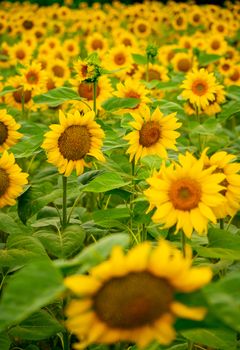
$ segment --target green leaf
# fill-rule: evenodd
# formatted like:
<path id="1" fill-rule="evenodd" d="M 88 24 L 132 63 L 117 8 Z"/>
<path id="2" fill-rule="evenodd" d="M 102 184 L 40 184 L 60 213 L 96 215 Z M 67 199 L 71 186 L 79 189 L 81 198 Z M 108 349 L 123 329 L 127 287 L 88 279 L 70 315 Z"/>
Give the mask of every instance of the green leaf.
<path id="1" fill-rule="evenodd" d="M 113 219 L 120 219 L 129 218 L 130 213 L 128 208 L 114 208 L 112 209 L 100 210 L 93 212 L 93 217 L 94 221 L 98 224 L 110 218 Z"/>
<path id="2" fill-rule="evenodd" d="M 18 234 L 25 233 L 26 227 L 25 229 L 20 225 L 15 222 L 12 217 L 7 214 L 1 213 L 0 214 L 0 230 L 6 233 L 11 234 Z"/>
<path id="3" fill-rule="evenodd" d="M 200 255 L 204 257 L 215 258 L 219 258 L 231 260 L 240 260 L 240 236 L 231 233 L 231 232 L 219 229 L 215 229 L 211 228 L 213 229 L 209 229 L 208 236 L 209 243 L 208 247 L 195 246 L 195 248 Z"/>
<path id="4" fill-rule="evenodd" d="M 11 148 L 11 150 L 14 154 L 15 158 L 22 158 L 33 157 L 33 155 L 41 152 L 41 151 L 40 147 L 43 141 L 43 135 L 47 128 L 45 125 L 42 125 L 30 122 L 25 122 L 25 120 L 22 124 L 21 130 L 20 130 L 23 134 L 24 135 L 20 142 L 19 142 Z"/>
<path id="5" fill-rule="evenodd" d="M 179 82 L 171 81 L 171 80 L 167 82 L 160 82 L 156 80 L 152 80 L 154 81 L 144 83 L 148 89 L 156 88 L 160 90 L 166 91 L 171 90 L 178 90 L 180 86 L 180 84 Z"/>
<path id="6" fill-rule="evenodd" d="M 83 191 L 88 192 L 94 192 L 99 193 L 108 191 L 113 189 L 122 187 L 127 185 L 130 182 L 124 182 L 122 178 L 119 174 L 110 172 L 106 172 L 97 177 L 88 184 L 83 188 Z"/>
<path id="7" fill-rule="evenodd" d="M 3 350 L 9 350 L 11 343 L 11 342 L 7 334 L 3 333 L 0 333 L 0 349 Z"/>
<path id="8" fill-rule="evenodd" d="M 84 185 L 88 184 L 89 183 L 93 180 L 100 175 L 104 173 L 104 170 L 93 170 L 85 172 L 83 174 L 78 177 L 78 182 Z"/>
<path id="9" fill-rule="evenodd" d="M 7 285 L 3 291 L 0 306 L 0 331 L 3 331 L 7 327 L 17 324 L 25 319 L 42 307 L 50 303 L 63 292 L 64 288 L 62 277 L 59 272 L 49 260 L 39 260 L 24 267 L 10 278 Z"/>
<path id="10" fill-rule="evenodd" d="M 83 99 L 78 95 L 79 94 L 70 88 L 66 87 L 58 87 L 60 88 L 53 89 L 49 91 L 46 93 L 33 97 L 34 102 L 38 104 L 46 104 L 52 107 L 55 107 L 67 101 L 74 100 L 82 101 L 81 100 Z"/>
<path id="11" fill-rule="evenodd" d="M 25 192 L 19 197 L 18 204 L 18 214 L 22 222 L 25 224 L 30 217 L 39 212 L 39 210 L 45 206 L 49 203 L 54 201 L 62 196 L 62 189 L 57 189 L 53 190 L 53 185 L 47 182 L 43 182 L 45 183 L 34 184 Z"/>
<path id="12" fill-rule="evenodd" d="M 237 113 L 239 113 L 240 111 L 240 102 L 238 101 L 231 101 L 225 104 L 224 105 L 221 112 L 218 114 L 218 118 L 220 121 L 224 121 L 226 120 Z"/>
<path id="13" fill-rule="evenodd" d="M 28 251 L 35 254 L 39 255 L 39 256 L 43 257 L 47 256 L 44 248 L 40 241 L 37 238 L 25 235 L 13 235 L 9 237 L 7 241 L 7 249 L 18 249 Z"/>
<path id="14" fill-rule="evenodd" d="M 86 272 L 90 268 L 100 263 L 107 258 L 110 254 L 114 246 L 118 245 L 126 248 L 129 244 L 129 234 L 119 234 L 109 235 L 101 239 L 95 243 L 85 248 L 81 253 L 74 257 L 74 259 L 66 261 L 61 260 L 55 261 L 56 266 L 63 267 L 69 267 L 74 266 L 81 265 L 80 269 L 81 273 Z"/>
<path id="15" fill-rule="evenodd" d="M 3 96 L 7 94 L 18 90 L 20 88 L 15 88 L 11 86 L 5 86 L 1 92 L 0 91 L 0 96 Z"/>
<path id="16" fill-rule="evenodd" d="M 64 330 L 63 326 L 47 312 L 43 310 L 40 310 L 32 315 L 17 326 L 13 327 L 9 332 L 9 335 L 13 337 L 18 337 L 25 340 L 39 340 L 46 339 Z"/>
<path id="17" fill-rule="evenodd" d="M 240 96 L 240 86 L 234 85 L 232 85 L 228 87 L 227 90 L 227 96 L 232 99 L 238 100 L 239 102 Z"/>
<path id="18" fill-rule="evenodd" d="M 136 98 L 125 98 L 113 97 L 108 99 L 102 103 L 102 107 L 108 112 L 117 110 L 122 109 L 130 108 L 134 108 L 140 103 L 140 99 Z"/>
<path id="19" fill-rule="evenodd" d="M 230 274 L 226 276 L 217 282 L 209 285 L 203 289 L 204 294 L 210 306 L 216 317 L 233 329 L 240 332 L 240 292 L 239 294 L 240 286 L 240 276 L 239 271 Z"/>
<path id="20" fill-rule="evenodd" d="M 236 333 L 229 329 L 223 328 L 209 329 L 205 329 L 199 328 L 197 329 L 184 331 L 182 333 L 186 338 L 195 343 L 201 344 L 207 346 L 215 348 L 213 349 L 224 350 L 235 350 L 237 346 L 237 342 Z"/>
<path id="21" fill-rule="evenodd" d="M 179 104 L 178 103 L 165 100 L 162 99 L 160 100 L 153 103 L 154 108 L 155 106 L 160 108 L 161 112 L 163 112 L 165 116 L 166 115 L 172 113 L 177 112 L 177 117 L 179 117 L 179 115 L 184 116 L 185 116 L 185 112 L 182 106 Z"/>
<path id="22" fill-rule="evenodd" d="M 214 54 L 208 54 L 204 52 L 200 52 L 200 54 L 198 58 L 199 65 L 202 66 L 206 66 L 210 64 L 218 61 L 222 56 L 221 56 Z"/>
<path id="23" fill-rule="evenodd" d="M 139 54 L 132 54 L 132 57 L 135 63 L 138 64 L 147 64 L 147 57 Z"/>
<path id="24" fill-rule="evenodd" d="M 51 255 L 53 255 L 59 258 L 66 258 L 75 254 L 83 245 L 84 240 L 86 236 L 84 229 L 79 225 L 70 225 L 65 228 L 63 232 L 57 232 L 48 228 L 49 229 L 43 229 L 35 232 L 34 236 L 38 237 L 38 238 Z"/>

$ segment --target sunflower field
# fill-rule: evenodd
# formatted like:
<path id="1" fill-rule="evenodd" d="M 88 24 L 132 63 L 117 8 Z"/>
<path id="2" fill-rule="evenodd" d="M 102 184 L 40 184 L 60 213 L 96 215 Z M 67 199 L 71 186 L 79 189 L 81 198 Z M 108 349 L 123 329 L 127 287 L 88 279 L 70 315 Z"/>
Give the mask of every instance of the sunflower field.
<path id="1" fill-rule="evenodd" d="M 65 0 L 64 5 L 52 4 L 48 6 L 26 2 L 0 2 L 0 345 L 1 350 L 240 350 L 240 122 L 240 4 L 227 1 L 223 6 L 206 4 L 146 1 L 129 5 L 119 1 L 105 4 L 95 3 L 91 5 Z"/>

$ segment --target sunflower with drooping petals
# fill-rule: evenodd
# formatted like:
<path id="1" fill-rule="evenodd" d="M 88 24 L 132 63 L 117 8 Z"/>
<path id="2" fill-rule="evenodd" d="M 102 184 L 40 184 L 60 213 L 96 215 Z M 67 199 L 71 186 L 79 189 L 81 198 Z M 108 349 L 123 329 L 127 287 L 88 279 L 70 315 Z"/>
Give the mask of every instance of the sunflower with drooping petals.
<path id="1" fill-rule="evenodd" d="M 6 109 L 0 109 L 0 152 L 4 152 L 3 151 L 8 149 L 12 146 L 18 142 L 18 141 L 22 136 L 22 134 L 17 131 L 20 127 L 20 124 L 16 123 L 16 122 L 12 116 L 8 114 Z"/>
<path id="2" fill-rule="evenodd" d="M 206 154 L 207 149 L 203 154 L 205 167 L 216 166 L 215 173 L 222 173 L 225 175 L 225 179 L 222 181 L 222 185 L 226 188 L 220 193 L 225 197 L 227 202 L 212 209 L 214 213 L 217 218 L 223 218 L 227 216 L 227 215 L 234 216 L 240 208 L 240 164 L 235 162 L 236 156 L 228 153 L 224 151 L 216 152 L 212 156 L 208 157 Z"/>
<path id="3" fill-rule="evenodd" d="M 184 234 L 190 238 L 194 228 L 199 235 L 207 233 L 208 220 L 216 224 L 216 216 L 213 209 L 227 202 L 221 192 L 226 189 L 222 184 L 226 177 L 223 173 L 214 173 L 216 166 L 205 169 L 204 163 L 202 159 L 198 160 L 187 152 L 186 155 L 179 155 L 179 164 L 175 163 L 168 167 L 163 164 L 159 176 L 153 176 L 147 180 L 151 187 L 144 192 L 150 203 L 150 210 L 156 206 L 156 210 L 152 218 L 154 222 L 163 224 L 163 228 L 169 228 L 176 225 L 176 234 L 179 230 L 183 230 Z"/>
<path id="4" fill-rule="evenodd" d="M 154 340 L 161 344 L 168 345 L 175 339 L 176 333 L 173 327 L 176 317 L 197 320 L 203 320 L 207 310 L 203 307 L 190 307 L 177 300 L 177 293 L 190 293 L 209 283 L 212 277 L 212 271 L 207 267 L 192 267 L 191 253 L 188 248 L 187 256 L 183 258 L 182 253 L 165 240 L 161 240 L 153 250 L 150 242 L 144 242 L 133 248 L 125 255 L 120 247 L 115 247 L 109 259 L 90 270 L 89 275 L 73 275 L 65 278 L 65 285 L 77 297 L 68 304 L 66 311 L 67 318 L 66 327 L 79 338 L 80 343 L 75 345 L 76 349 L 84 348 L 93 343 L 105 343 L 109 344 L 121 341 L 136 342 L 139 347 L 144 347 Z"/>
<path id="5" fill-rule="evenodd" d="M 181 86 L 184 90 L 181 94 L 184 99 L 189 100 L 189 102 L 199 108 L 204 108 L 209 105 L 210 101 L 214 101 L 215 97 L 216 87 L 217 83 L 213 73 L 208 73 L 203 67 L 199 70 L 193 70 L 193 72 L 189 72 L 186 76 L 186 78 L 183 82 Z"/>
<path id="6" fill-rule="evenodd" d="M 104 133 L 100 126 L 94 121 L 95 113 L 91 111 L 81 116 L 77 110 L 73 115 L 69 113 L 65 116 L 63 112 L 59 110 L 59 124 L 54 124 L 50 126 L 51 131 L 47 132 L 42 146 L 45 150 L 47 152 L 48 162 L 54 164 L 58 169 L 60 173 L 69 176 L 75 168 L 77 175 L 82 174 L 85 166 L 88 166 L 84 158 L 87 156 L 92 156 L 100 161 L 104 161 L 105 159 L 101 151 L 104 135 Z"/>
<path id="7" fill-rule="evenodd" d="M 27 179 L 28 175 L 27 173 L 23 173 L 21 168 L 15 163 L 15 159 L 13 154 L 10 154 L 5 150 L 0 158 L 0 208 L 9 205 L 11 206 L 16 204 L 16 198 L 21 194 L 23 190 L 23 186 L 27 184 Z"/>
<path id="8" fill-rule="evenodd" d="M 157 107 L 151 115 L 150 109 L 145 105 L 138 113 L 130 112 L 135 121 L 129 123 L 135 130 L 126 135 L 124 139 L 128 141 L 130 146 L 127 151 L 128 154 L 130 154 L 130 161 L 134 160 L 136 164 L 139 159 L 147 155 L 156 154 L 165 159 L 167 158 L 167 149 L 172 149 L 177 150 L 176 145 L 176 139 L 181 135 L 176 130 L 181 126 L 176 117 L 176 113 L 173 113 L 165 117 Z"/>

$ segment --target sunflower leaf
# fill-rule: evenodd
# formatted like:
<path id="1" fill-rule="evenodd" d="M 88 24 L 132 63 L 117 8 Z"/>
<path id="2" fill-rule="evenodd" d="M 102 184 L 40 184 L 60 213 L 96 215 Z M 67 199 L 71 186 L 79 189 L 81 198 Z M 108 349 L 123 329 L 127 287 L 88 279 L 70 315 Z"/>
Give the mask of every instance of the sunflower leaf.
<path id="1" fill-rule="evenodd" d="M 112 97 L 103 102 L 102 107 L 107 111 L 113 111 L 121 109 L 132 108 L 134 108 L 139 104 L 140 100 L 141 99 L 135 98 L 124 98 Z"/>
<path id="2" fill-rule="evenodd" d="M 33 98 L 34 102 L 38 104 L 46 104 L 52 107 L 56 107 L 67 101 L 74 100 L 82 101 L 83 99 L 79 96 L 77 92 L 76 92 L 70 88 L 66 87 L 60 87 L 51 90 L 46 93 L 38 95 L 34 97 Z"/>

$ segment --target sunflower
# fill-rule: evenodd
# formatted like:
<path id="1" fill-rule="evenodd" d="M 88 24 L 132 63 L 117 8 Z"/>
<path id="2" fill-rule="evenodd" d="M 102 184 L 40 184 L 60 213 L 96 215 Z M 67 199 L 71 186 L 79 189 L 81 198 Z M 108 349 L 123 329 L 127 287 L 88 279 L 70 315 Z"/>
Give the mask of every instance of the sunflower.
<path id="1" fill-rule="evenodd" d="M 227 76 L 231 75 L 232 73 L 233 75 L 234 67 L 233 69 L 234 64 L 232 60 L 231 59 L 221 58 L 219 61 L 218 68 L 219 72 L 226 77 Z"/>
<path id="2" fill-rule="evenodd" d="M 127 78 L 124 83 L 124 84 L 120 82 L 120 83 L 117 84 L 117 91 L 114 92 L 114 95 L 121 98 L 136 98 L 140 100 L 138 105 L 136 107 L 129 109 L 124 109 L 125 113 L 133 111 L 136 112 L 142 108 L 145 104 L 151 102 L 151 100 L 146 96 L 149 92 L 142 83 L 135 79 Z M 123 110 L 119 110 L 119 114 L 120 112 L 122 115 Z"/>
<path id="3" fill-rule="evenodd" d="M 20 42 L 10 47 L 9 48 L 9 53 L 11 65 L 15 65 L 18 63 L 22 63 L 23 65 L 29 63 L 32 53 L 32 48 L 27 45 L 28 44 L 24 42 Z"/>
<path id="4" fill-rule="evenodd" d="M 78 40 L 77 42 L 76 39 L 68 39 L 64 41 L 63 46 L 64 51 L 67 56 L 72 57 L 78 56 L 80 51 L 79 46 Z"/>
<path id="5" fill-rule="evenodd" d="M 84 172 L 84 166 L 88 165 L 83 158 L 88 155 L 94 157 L 100 161 L 104 161 L 104 157 L 100 149 L 102 145 L 104 134 L 101 128 L 94 120 L 95 115 L 93 111 L 89 112 L 82 116 L 77 110 L 73 115 L 69 113 L 65 116 L 63 112 L 59 110 L 59 124 L 54 124 L 50 126 L 51 131 L 47 132 L 45 135 L 45 139 L 41 147 L 46 150 L 48 158 L 48 162 L 54 164 L 58 169 L 60 173 L 69 176 L 75 168 L 78 176 Z"/>
<path id="6" fill-rule="evenodd" d="M 10 154 L 6 151 L 4 151 L 0 159 L 0 208 L 1 208 L 7 205 L 15 205 L 16 201 L 15 199 L 21 194 L 24 185 L 27 184 L 27 180 L 28 174 L 22 172 L 20 167 L 15 163 L 15 159 L 13 154 Z"/>
<path id="7" fill-rule="evenodd" d="M 34 62 L 30 65 L 29 65 L 25 68 L 20 70 L 20 74 L 21 74 L 23 79 L 22 84 L 24 89 L 29 91 L 33 90 L 37 93 L 41 93 L 44 88 L 45 85 L 47 80 L 47 74 L 42 70 L 41 65 L 42 64 Z"/>
<path id="8" fill-rule="evenodd" d="M 205 167 L 216 166 L 215 173 L 224 173 L 225 177 L 221 184 L 226 188 L 221 191 L 222 195 L 226 198 L 226 203 L 217 207 L 213 208 L 213 212 L 217 218 L 223 218 L 227 216 L 227 215 L 234 216 L 240 208 L 240 163 L 233 162 L 237 157 L 224 151 L 214 153 L 211 157 L 207 157 L 206 150 L 203 155 Z"/>
<path id="9" fill-rule="evenodd" d="M 226 188 L 220 184 L 226 179 L 225 174 L 213 173 L 217 166 L 213 166 L 205 169 L 203 159 L 196 160 L 191 154 L 187 153 L 185 156 L 179 155 L 179 164 L 175 163 L 168 167 L 163 164 L 161 170 L 160 176 L 154 176 L 146 181 L 150 184 L 150 188 L 144 192 L 150 203 L 150 210 L 156 206 L 156 210 L 152 218 L 154 222 L 163 224 L 163 228 L 168 228 L 176 225 L 176 233 L 182 229 L 185 235 L 190 238 L 194 228 L 199 235 L 206 234 L 209 220 L 216 224 L 216 217 L 213 211 L 214 208 L 227 202 L 224 197 L 220 192 Z"/>
<path id="10" fill-rule="evenodd" d="M 18 141 L 22 136 L 22 134 L 16 131 L 21 127 L 18 123 L 16 123 L 14 119 L 11 115 L 7 114 L 7 110 L 5 109 L 0 109 L 0 152 L 2 152 L 18 142 Z"/>
<path id="11" fill-rule="evenodd" d="M 3 68 L 9 68 L 10 66 L 10 62 L 9 55 L 10 49 L 9 45 L 5 42 L 3 42 L 0 48 L 0 67 Z"/>
<path id="12" fill-rule="evenodd" d="M 224 86 L 219 84 L 216 85 L 216 90 L 214 94 L 215 98 L 213 101 L 210 101 L 208 106 L 207 106 L 203 109 L 203 113 L 204 113 L 210 116 L 219 113 L 221 110 L 220 103 L 221 105 L 224 101 L 225 103 L 225 97 L 226 93 L 224 90 Z"/>
<path id="13" fill-rule="evenodd" d="M 162 65 L 149 63 L 148 76 L 148 81 L 157 80 L 162 81 L 164 82 L 169 81 L 168 72 L 167 68 L 163 66 Z M 143 66 L 139 66 L 139 72 L 141 73 L 140 78 L 144 80 L 146 80 L 146 67 L 142 65 Z"/>
<path id="14" fill-rule="evenodd" d="M 173 66 L 174 71 L 186 73 L 190 71 L 197 65 L 196 60 L 190 53 L 178 52 L 180 53 L 176 53 L 171 62 Z"/>
<path id="15" fill-rule="evenodd" d="M 97 51 L 100 57 L 105 54 L 105 53 L 108 49 L 108 43 L 107 39 L 101 34 L 96 32 L 87 37 L 86 40 L 86 47 L 88 54 Z"/>
<path id="16" fill-rule="evenodd" d="M 11 86 L 15 88 L 16 90 L 9 93 L 8 93 L 4 96 L 6 104 L 7 104 L 16 108 L 20 110 L 22 110 L 22 98 L 24 101 L 24 107 L 30 110 L 36 110 L 37 107 L 34 103 L 33 99 L 32 99 L 35 94 L 34 90 L 31 90 L 23 89 L 22 84 L 22 77 L 18 76 L 13 76 L 8 79 L 6 83 L 6 86 Z"/>
<path id="17" fill-rule="evenodd" d="M 176 317 L 198 320 L 202 320 L 205 316 L 207 310 L 203 307 L 190 307 L 177 300 L 179 293 L 190 293 L 199 289 L 211 281 L 212 275 L 210 268 L 206 267 L 192 267 L 191 251 L 184 259 L 181 252 L 165 240 L 161 240 L 154 249 L 149 242 L 144 242 L 132 248 L 125 256 L 121 247 L 114 247 L 109 259 L 90 270 L 89 275 L 73 275 L 66 278 L 64 282 L 67 288 L 77 297 L 70 302 L 66 310 L 67 319 L 66 324 L 67 328 L 77 336 L 80 342 L 75 345 L 76 349 L 86 348 L 90 343 L 105 343 L 109 344 L 124 341 L 136 342 L 139 347 L 144 347 L 155 339 L 161 344 L 168 345 L 175 339 L 176 333 L 173 327 Z"/>
<path id="18" fill-rule="evenodd" d="M 211 53 L 219 55 L 224 55 L 226 52 L 227 46 L 227 42 L 225 41 L 223 36 L 218 34 L 217 34 L 210 36 L 210 37 L 207 41 L 206 51 L 207 53 Z"/>
<path id="19" fill-rule="evenodd" d="M 84 81 L 85 79 L 89 78 L 89 70 L 90 68 L 88 63 L 87 60 L 78 59 L 78 60 L 73 63 L 74 72 L 76 73 L 75 79 L 76 79 L 80 82 Z M 73 83 L 74 85 L 74 80 Z"/>
<path id="20" fill-rule="evenodd" d="M 136 36 L 136 37 L 141 38 L 148 38 L 152 31 L 149 21 L 146 20 L 141 18 L 142 19 L 137 19 L 133 25 L 133 31 Z"/>
<path id="21" fill-rule="evenodd" d="M 61 81 L 59 82 L 64 82 L 69 79 L 70 75 L 70 71 L 66 62 L 60 59 L 53 59 L 53 57 L 50 61 L 48 66 L 47 69 L 51 75 L 52 73 L 55 79 Z"/>
<path id="22" fill-rule="evenodd" d="M 229 76 L 225 78 L 224 83 L 227 85 L 238 85 L 239 87 L 240 83 L 240 65 L 235 65 L 234 64 L 233 69 L 232 73 Z"/>
<path id="23" fill-rule="evenodd" d="M 135 163 L 141 158 L 147 155 L 156 154 L 160 155 L 162 158 L 167 159 L 167 153 L 166 149 L 172 149 L 177 150 L 175 145 L 176 141 L 176 138 L 181 135 L 176 131 L 182 124 L 177 121 L 176 112 L 164 117 L 158 107 L 151 115 L 149 107 L 145 106 L 139 113 L 132 112 L 131 114 L 134 119 L 130 124 L 135 130 L 131 132 L 124 137 L 125 140 L 129 141 L 130 146 L 127 151 L 130 155 L 130 162 L 134 159 Z"/>
<path id="24" fill-rule="evenodd" d="M 185 14 L 183 13 L 176 15 L 172 22 L 172 25 L 175 30 L 177 30 L 182 31 L 187 29 L 188 25 L 187 18 Z"/>
<path id="25" fill-rule="evenodd" d="M 192 104 L 197 106 L 199 108 L 204 108 L 209 105 L 210 101 L 214 101 L 215 97 L 216 87 L 217 83 L 213 73 L 208 73 L 203 67 L 199 70 L 195 69 L 187 74 L 186 78 L 181 86 L 185 90 L 181 93 L 183 98 L 189 100 Z"/>
<path id="26" fill-rule="evenodd" d="M 109 51 L 108 55 L 104 63 L 104 66 L 109 70 L 121 70 L 115 74 L 118 76 L 120 76 L 125 73 L 130 71 L 132 67 L 133 61 L 130 49 L 126 48 L 127 47 L 123 45 L 119 45 L 109 50 Z"/>

